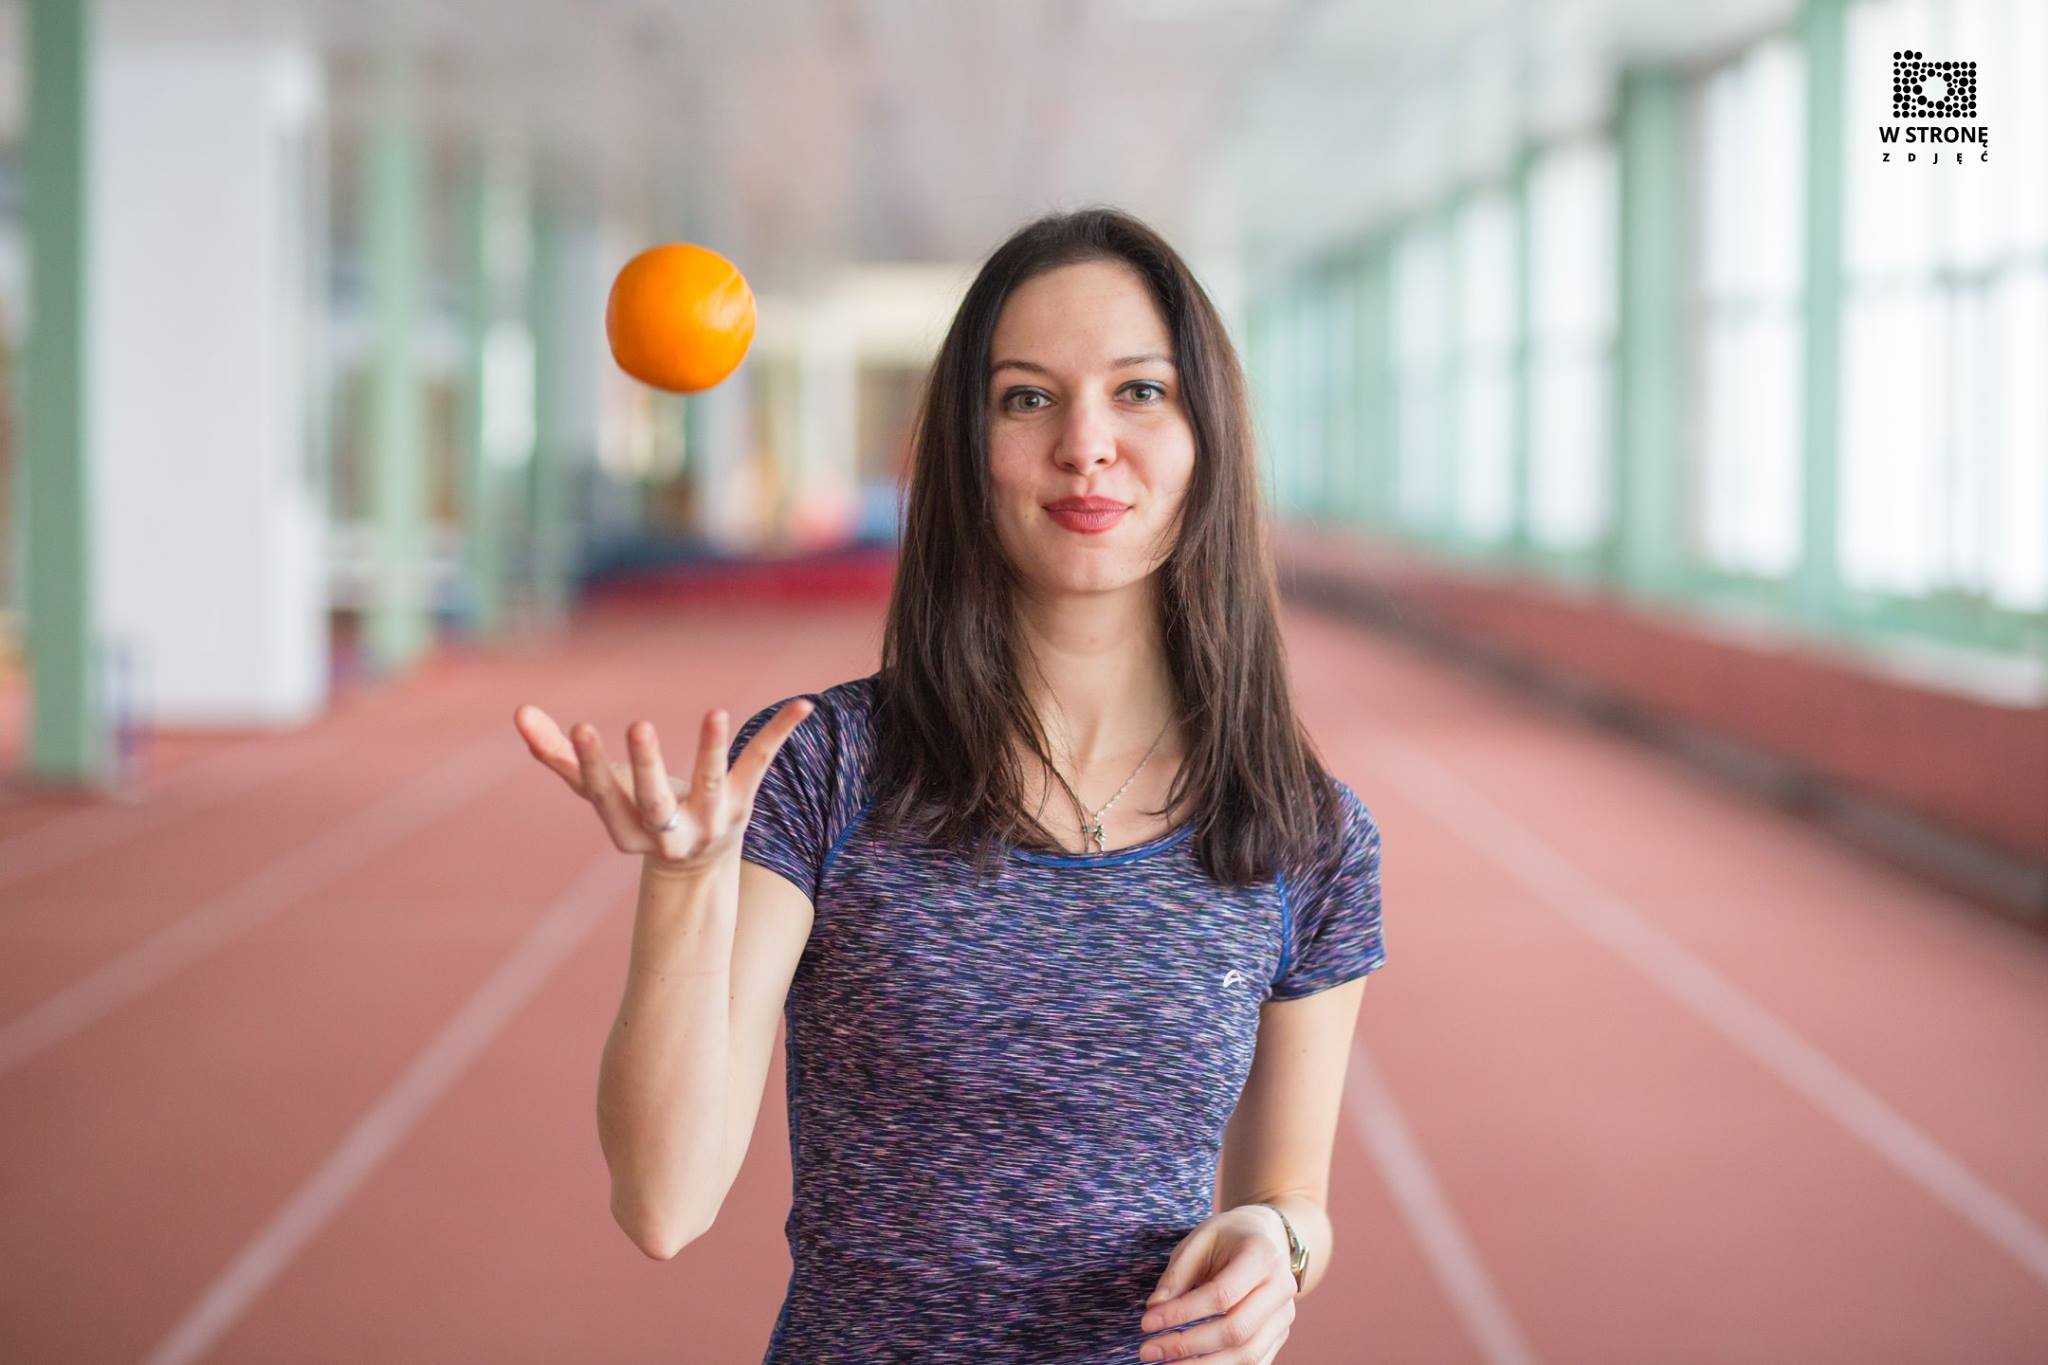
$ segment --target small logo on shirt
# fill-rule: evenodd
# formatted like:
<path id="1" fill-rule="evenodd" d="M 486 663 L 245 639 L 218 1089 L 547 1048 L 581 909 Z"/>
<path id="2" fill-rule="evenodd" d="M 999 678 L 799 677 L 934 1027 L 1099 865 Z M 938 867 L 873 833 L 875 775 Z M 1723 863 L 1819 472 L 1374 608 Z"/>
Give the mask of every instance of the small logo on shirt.
<path id="1" fill-rule="evenodd" d="M 1221 983 L 1222 987 L 1227 989 L 1235 985 L 1247 984 L 1251 978 L 1239 970 L 1233 968 L 1226 972 L 1222 978 Z"/>

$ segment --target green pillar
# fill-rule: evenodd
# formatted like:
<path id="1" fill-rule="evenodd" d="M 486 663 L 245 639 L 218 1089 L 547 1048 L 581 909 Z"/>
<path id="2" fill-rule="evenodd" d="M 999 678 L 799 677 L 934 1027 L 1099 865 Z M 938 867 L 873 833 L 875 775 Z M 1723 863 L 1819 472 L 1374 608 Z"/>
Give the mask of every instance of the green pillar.
<path id="1" fill-rule="evenodd" d="M 488 636 L 496 631 L 502 614 L 498 577 L 499 549 L 492 512 L 491 471 L 485 432 L 487 405 L 487 350 L 493 317 L 489 166 L 480 148 L 464 165 L 460 187 L 459 220 L 464 253 L 464 344 L 460 420 L 462 473 L 460 514 L 462 519 L 464 626 L 471 634 Z"/>
<path id="2" fill-rule="evenodd" d="M 87 359 L 89 78 L 93 7 L 88 0 L 32 0 L 28 7 L 27 220 L 30 255 L 30 327 L 24 360 L 22 514 L 17 528 L 25 540 L 25 608 L 32 706 L 28 761 L 32 778 L 54 784 L 102 786 L 112 779 L 112 754 L 97 667 L 90 492 L 89 372 Z"/>
<path id="3" fill-rule="evenodd" d="M 1292 344 L 1297 315 L 1291 283 L 1276 283 L 1267 301 L 1267 355 L 1266 426 L 1269 439 L 1268 494 L 1276 516 L 1284 518 L 1292 511 L 1292 465 L 1294 458 L 1294 403 L 1296 347 Z"/>
<path id="4" fill-rule="evenodd" d="M 1312 516 L 1319 492 L 1321 439 L 1319 409 L 1321 384 L 1318 370 L 1321 362 L 1318 309 L 1313 286 L 1313 276 L 1307 269 L 1298 269 L 1292 282 L 1293 300 L 1291 346 L 1293 356 L 1290 395 L 1290 515 L 1296 519 Z"/>
<path id="5" fill-rule="evenodd" d="M 1297 518 L 1307 498 L 1303 493 L 1309 471 L 1309 406 L 1315 393 L 1309 350 L 1309 288 L 1298 271 L 1288 278 L 1280 336 L 1280 401 L 1277 414 L 1280 420 L 1280 507 L 1288 518 Z"/>
<path id="6" fill-rule="evenodd" d="M 1361 253 L 1354 248 L 1345 252 L 1333 264 L 1326 286 L 1334 314 L 1332 384 L 1332 442 L 1337 476 L 1329 492 L 1324 514 L 1334 526 L 1349 527 L 1355 523 L 1360 488 L 1364 479 L 1366 457 L 1363 415 L 1363 378 L 1360 363 L 1363 317 L 1359 280 L 1363 271 Z"/>
<path id="7" fill-rule="evenodd" d="M 1395 482 L 1398 466 L 1398 436 L 1395 399 L 1391 288 L 1392 237 L 1382 229 L 1368 241 L 1360 280 L 1362 408 L 1365 425 L 1364 446 L 1368 454 L 1360 508 L 1362 520 L 1385 529 L 1395 522 Z"/>
<path id="8" fill-rule="evenodd" d="M 1258 448 L 1260 483 L 1269 509 L 1275 506 L 1275 473 L 1278 454 L 1274 417 L 1276 304 L 1269 289 L 1261 289 L 1251 294 L 1246 311 L 1246 350 L 1247 381 Z"/>
<path id="9" fill-rule="evenodd" d="M 1608 571 L 1619 589 L 1643 596 L 1665 596 L 1682 589 L 1689 554 L 1685 539 L 1688 482 L 1684 438 L 1685 173 L 1690 163 L 1683 139 L 1683 77 L 1670 69 L 1631 69 L 1623 75 L 1620 113 L 1620 319 L 1615 514 L 1608 551 Z"/>
<path id="10" fill-rule="evenodd" d="M 1841 376 L 1841 313 L 1844 243 L 1843 211 L 1845 35 L 1844 0 L 1806 0 L 1799 18 L 1806 69 L 1806 196 L 1803 287 L 1804 393 L 1802 456 L 1802 536 L 1795 576 L 1795 606 L 1802 623 L 1818 632 L 1840 625 L 1841 584 L 1838 553 L 1839 463 Z"/>
<path id="11" fill-rule="evenodd" d="M 1339 351 L 1336 309 L 1327 266 L 1319 262 L 1304 275 L 1306 324 L 1305 368 L 1308 432 L 1302 517 L 1321 526 L 1329 519 L 1337 485 L 1340 436 L 1336 425 Z"/>
<path id="12" fill-rule="evenodd" d="M 510 448 L 518 433 L 503 430 L 506 405 L 531 401 L 531 394 L 507 368 L 517 357 L 501 348 L 504 337 L 524 333 L 507 327 L 520 322 L 525 303 L 523 242 L 528 226 L 524 187 L 516 173 L 519 153 L 509 145 L 493 143 L 477 148 L 465 168 L 461 202 L 462 239 L 465 245 L 465 341 L 461 455 L 465 625 L 472 633 L 489 639 L 504 629 L 508 595 L 508 532 L 523 520 L 524 473 L 532 452 L 530 437 L 519 450 Z"/>
<path id="13" fill-rule="evenodd" d="M 1511 557 L 1527 563 L 1533 552 L 1534 538 L 1531 532 L 1531 469 L 1533 445 L 1534 353 L 1533 274 L 1533 182 L 1536 153 L 1526 144 L 1518 149 L 1512 174 L 1513 207 L 1515 230 L 1515 276 L 1512 330 L 1513 365 L 1510 470 L 1511 515 L 1508 548 Z"/>
<path id="14" fill-rule="evenodd" d="M 565 282 L 565 225 L 561 208 L 545 194 L 537 197 L 534 212 L 534 255 L 530 304 L 535 360 L 535 445 L 527 491 L 530 576 L 527 586 L 543 625 L 552 629 L 566 622 L 569 604 L 569 427 L 567 405 L 568 356 L 562 307 Z"/>
<path id="15" fill-rule="evenodd" d="M 1462 523 L 1460 502 L 1465 462 L 1464 382 L 1467 358 L 1464 311 L 1462 214 L 1470 192 L 1460 187 L 1436 211 L 1437 231 L 1445 265 L 1442 293 L 1445 320 L 1437 420 L 1439 458 L 1433 524 L 1427 528 L 1429 536 L 1441 549 L 1456 554 L 1470 553 L 1475 544 Z"/>
<path id="16" fill-rule="evenodd" d="M 1323 459 L 1322 384 L 1321 369 L 1325 358 L 1321 330 L 1320 302 L 1316 295 L 1314 273 L 1301 269 L 1294 277 L 1291 343 L 1293 383 L 1290 404 L 1292 490 L 1289 501 L 1291 514 L 1297 518 L 1312 518 L 1320 495 Z"/>
<path id="17" fill-rule="evenodd" d="M 1359 367 L 1360 313 L 1358 253 L 1354 249 L 1342 253 L 1332 261 L 1322 286 L 1330 312 L 1329 417 L 1329 442 L 1332 476 L 1320 514 L 1335 527 L 1349 526 L 1363 474 L 1361 379 Z"/>
<path id="18" fill-rule="evenodd" d="M 412 119 L 412 72 L 395 58 L 382 70 L 379 106 L 368 142 L 365 169 L 365 225 L 373 346 L 370 382 L 369 514 L 375 547 L 374 585 L 364 625 L 371 670 L 380 675 L 404 669 L 429 647 L 432 636 L 431 604 L 428 600 L 426 531 L 428 486 L 423 391 L 415 360 L 415 340 L 423 305 L 426 235 L 423 147 Z"/>

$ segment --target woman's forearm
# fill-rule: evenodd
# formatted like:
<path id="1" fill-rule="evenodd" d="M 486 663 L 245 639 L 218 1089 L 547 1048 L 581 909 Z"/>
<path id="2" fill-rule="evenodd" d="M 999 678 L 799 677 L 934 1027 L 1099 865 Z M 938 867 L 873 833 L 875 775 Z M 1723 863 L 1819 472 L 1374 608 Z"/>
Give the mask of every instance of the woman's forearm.
<path id="1" fill-rule="evenodd" d="M 720 1203 L 730 1054 L 730 975 L 738 890 L 737 857 L 695 878 L 643 871 L 637 905 L 627 983 L 601 1058 L 597 1105 L 600 1142 L 612 1179 L 611 1207 L 616 1221 L 648 1255 L 665 1259 L 707 1229 Z"/>

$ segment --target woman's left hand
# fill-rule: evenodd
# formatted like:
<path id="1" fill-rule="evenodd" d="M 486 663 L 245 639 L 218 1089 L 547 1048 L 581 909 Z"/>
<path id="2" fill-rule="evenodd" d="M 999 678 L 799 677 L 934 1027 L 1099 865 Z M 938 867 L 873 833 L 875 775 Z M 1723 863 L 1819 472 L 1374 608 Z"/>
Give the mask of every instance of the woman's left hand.
<path id="1" fill-rule="evenodd" d="M 1147 1334 L 1212 1316 L 1214 1320 L 1147 1340 L 1139 1356 L 1144 1361 L 1194 1360 L 1215 1365 L 1270 1365 L 1287 1337 L 1295 1314 L 1296 1288 L 1281 1222 L 1271 1209 L 1248 1204 L 1219 1212 L 1190 1231 L 1175 1248 L 1140 1325 Z"/>

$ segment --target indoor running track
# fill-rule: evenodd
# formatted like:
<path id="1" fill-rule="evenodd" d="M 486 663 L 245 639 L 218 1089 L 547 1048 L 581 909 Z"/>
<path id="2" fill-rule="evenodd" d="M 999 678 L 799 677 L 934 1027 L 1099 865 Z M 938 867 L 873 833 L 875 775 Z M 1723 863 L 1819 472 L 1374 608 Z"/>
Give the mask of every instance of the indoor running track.
<path id="1" fill-rule="evenodd" d="M 652 718 L 678 753 L 706 707 L 743 717 L 774 699 L 869 672 L 880 637 L 874 605 L 622 609 L 587 619 L 560 645 L 443 656 L 400 685 L 350 695 L 321 722 L 288 737 L 163 743 L 140 804 L 15 799 L 0 815 L 0 1361 L 45 1362 L 758 1362 L 789 1274 L 781 1227 L 790 1189 L 780 1047 L 749 1162 L 715 1229 L 670 1262 L 646 1259 L 612 1223 L 593 1113 L 597 1059 L 623 983 L 635 872 L 584 807 L 528 756 L 509 721 L 521 701 L 600 726 L 616 753 L 628 720 Z M 1383 828 L 1387 966 L 1366 989 L 1332 1188 L 1337 1252 L 1281 1361 L 1508 1365 L 1713 1362 L 2042 1362 L 2048 1355 L 2048 952 L 2043 938 L 1909 878 L 1652 753 L 1331 618 L 1297 611 L 1288 621 L 1297 693 L 1329 763 L 1369 803 Z"/>

